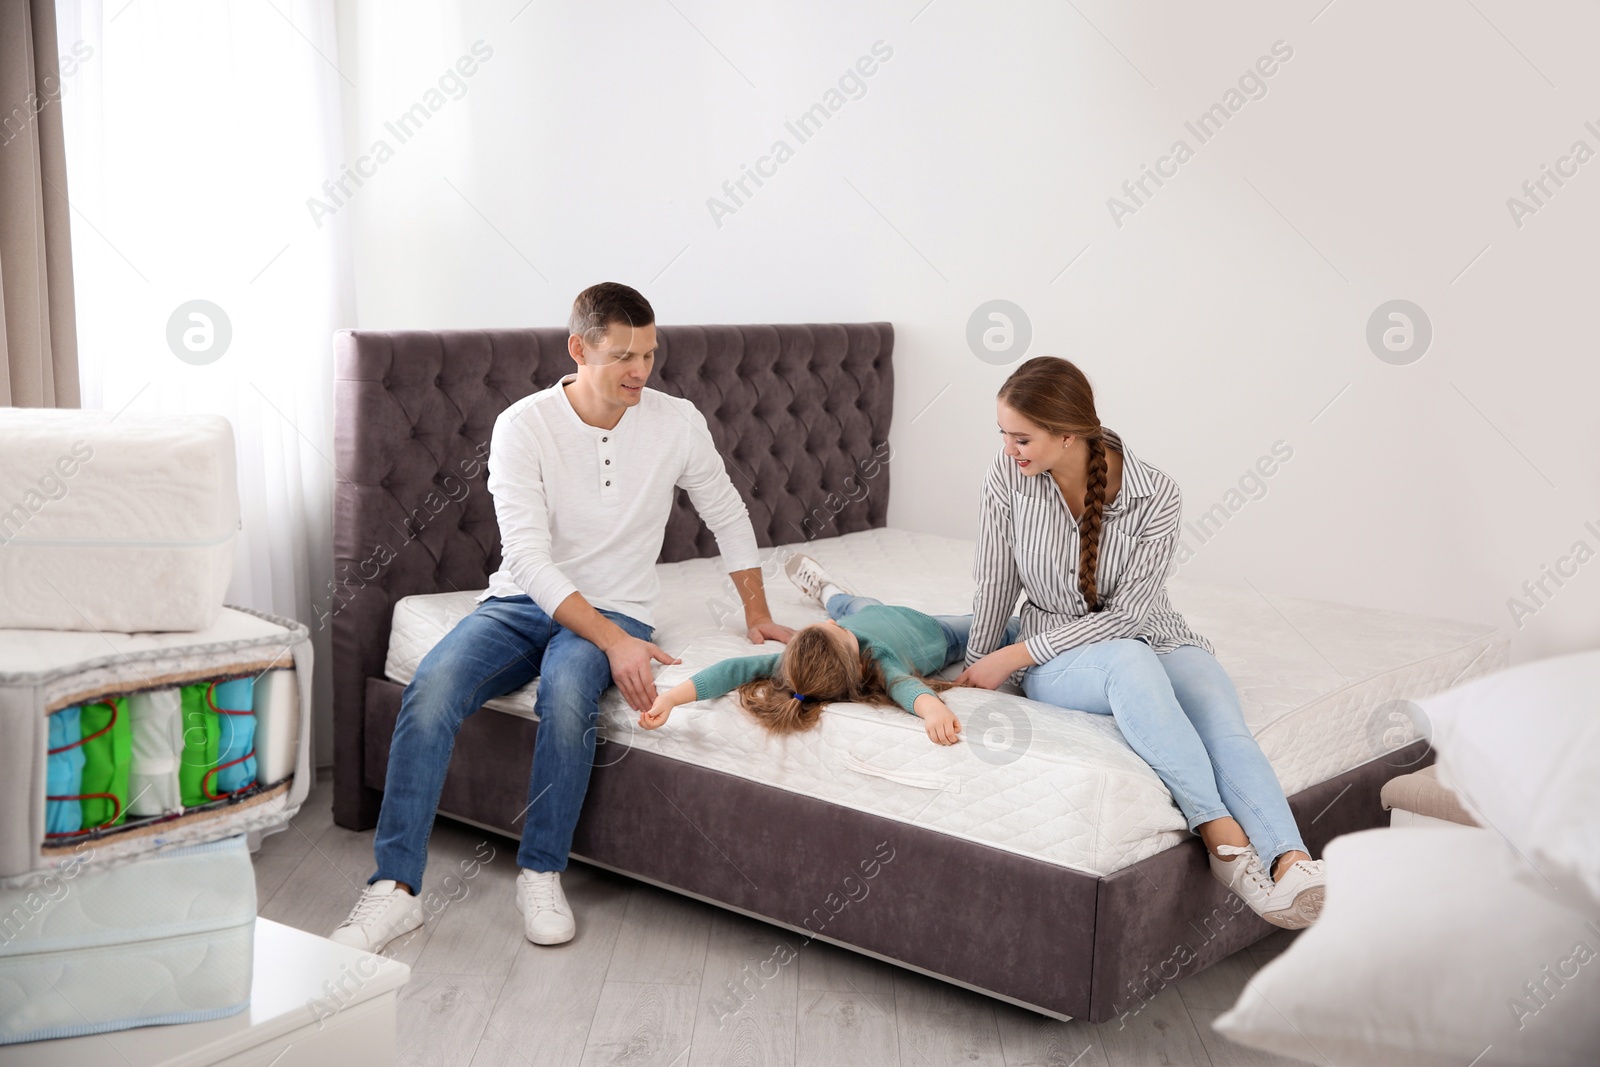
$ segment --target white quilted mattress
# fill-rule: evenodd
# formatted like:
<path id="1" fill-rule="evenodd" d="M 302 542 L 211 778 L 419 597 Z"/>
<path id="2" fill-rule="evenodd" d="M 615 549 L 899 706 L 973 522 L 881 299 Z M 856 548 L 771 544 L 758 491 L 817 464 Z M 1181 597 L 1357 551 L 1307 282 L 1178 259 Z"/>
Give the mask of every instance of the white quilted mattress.
<path id="1" fill-rule="evenodd" d="M 814 731 L 786 738 L 771 737 L 726 697 L 677 709 L 665 728 L 645 732 L 615 687 L 601 701 L 604 739 L 1089 873 L 1107 874 L 1177 844 L 1188 834 L 1181 813 L 1155 772 L 1126 744 L 1112 717 L 1056 708 L 1007 692 L 953 690 L 944 696 L 963 723 L 963 742 L 945 748 L 929 742 L 918 719 L 898 709 L 834 703 Z M 1395 702 L 1418 698 L 1506 664 L 1509 641 L 1492 627 L 1312 601 L 1263 598 L 1251 590 L 1174 580 L 1169 585 L 1174 604 L 1213 645 L 1239 690 L 1246 719 L 1289 795 L 1381 756 L 1417 736 Z M 783 577 L 781 560 L 800 547 L 861 593 L 939 615 L 971 612 L 973 543 L 890 528 L 764 551 L 767 595 L 776 620 L 795 626 L 826 616 Z M 662 595 L 655 641 L 684 663 L 658 669 L 657 685 L 670 686 L 718 659 L 756 652 L 744 637 L 738 601 L 716 558 L 661 565 Z M 474 592 L 408 597 L 397 602 L 385 673 L 395 682 L 410 682 L 424 654 L 474 606 Z M 486 706 L 533 718 L 537 681 Z"/>
<path id="2" fill-rule="evenodd" d="M 5 918 L 4 938 L 0 938 L 0 1044 L 48 1039 L 162 1023 L 184 1023 L 224 1017 L 244 1010 L 250 999 L 256 895 L 252 863 L 243 836 L 156 852 L 137 862 L 105 871 L 66 866 L 40 887 L 0 889 L 0 912 Z M 117 1063 L 113 1055 L 99 1062 Z"/>
<path id="3" fill-rule="evenodd" d="M 232 425 L 222 416 L 0 408 L 0 591 L 0 627 L 118 633 L 201 630 L 215 624 L 230 582 L 240 522 Z"/>

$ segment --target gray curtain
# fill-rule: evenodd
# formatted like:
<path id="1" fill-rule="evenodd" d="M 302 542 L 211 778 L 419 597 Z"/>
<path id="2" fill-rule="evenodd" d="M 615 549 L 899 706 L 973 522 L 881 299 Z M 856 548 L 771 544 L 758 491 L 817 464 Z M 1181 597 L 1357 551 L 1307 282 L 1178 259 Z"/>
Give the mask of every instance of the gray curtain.
<path id="1" fill-rule="evenodd" d="M 79 407 L 80 402 L 66 171 L 54 0 L 0 0 L 0 319 L 0 406 Z"/>

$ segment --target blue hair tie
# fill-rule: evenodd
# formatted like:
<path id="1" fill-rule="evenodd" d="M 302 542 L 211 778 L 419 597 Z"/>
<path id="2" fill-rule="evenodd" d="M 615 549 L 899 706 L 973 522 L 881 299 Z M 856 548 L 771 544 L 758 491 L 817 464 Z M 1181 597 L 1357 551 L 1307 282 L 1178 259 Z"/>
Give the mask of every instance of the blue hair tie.
<path id="1" fill-rule="evenodd" d="M 808 698 L 803 694 L 796 692 L 792 692 L 792 697 L 799 701 L 803 701 Z"/>

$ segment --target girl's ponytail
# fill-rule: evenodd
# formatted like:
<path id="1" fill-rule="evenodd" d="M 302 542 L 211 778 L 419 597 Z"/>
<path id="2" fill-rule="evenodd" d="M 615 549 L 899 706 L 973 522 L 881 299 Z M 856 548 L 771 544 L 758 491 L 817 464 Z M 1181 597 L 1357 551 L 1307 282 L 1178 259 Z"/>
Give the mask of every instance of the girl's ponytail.
<path id="1" fill-rule="evenodd" d="M 797 733 L 811 728 L 816 725 L 826 701 L 793 691 L 774 678 L 761 678 L 743 684 L 736 690 L 741 704 L 771 732 L 777 734 Z"/>

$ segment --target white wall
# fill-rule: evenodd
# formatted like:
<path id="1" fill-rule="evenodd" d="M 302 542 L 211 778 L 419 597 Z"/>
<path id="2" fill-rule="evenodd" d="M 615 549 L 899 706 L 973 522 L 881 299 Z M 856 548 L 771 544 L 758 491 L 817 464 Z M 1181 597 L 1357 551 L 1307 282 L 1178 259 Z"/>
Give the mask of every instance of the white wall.
<path id="1" fill-rule="evenodd" d="M 1513 631 L 1518 659 L 1600 645 L 1600 558 L 1584 564 L 1517 629 L 1506 602 L 1581 541 L 1600 553 L 1600 427 L 1593 331 L 1600 159 L 1592 160 L 1518 227 L 1506 201 L 1580 139 L 1600 152 L 1600 81 L 1587 50 L 1600 28 L 1593 5 L 1317 0 L 1291 4 L 934 3 L 525 2 L 448 3 L 340 0 L 341 64 L 352 83 L 347 146 L 352 165 L 381 137 L 397 149 L 348 203 L 356 234 L 359 325 L 368 328 L 558 325 L 581 287 L 608 278 L 639 286 L 665 323 L 890 320 L 897 328 L 892 525 L 970 537 L 980 474 L 996 445 L 991 397 L 1009 369 L 979 361 L 965 341 L 969 314 L 990 298 L 1018 303 L 1033 323 L 1029 351 L 1076 359 L 1098 386 L 1102 419 L 1183 486 L 1191 519 L 1215 503 L 1279 440 L 1294 454 L 1182 569 L 1189 577 L 1496 624 Z M 1410 366 L 1380 362 L 1364 340 L 1368 315 L 1394 297 L 1420 304 L 1433 323 L 1432 347 Z M 1213 139 L 1203 145 L 1185 127 L 1280 40 L 1294 52 Z M 405 145 L 383 130 L 480 39 L 493 54 Z M 880 41 L 894 52 L 807 144 L 784 129 Z M 1195 156 L 1118 227 L 1106 201 L 1182 137 Z M 782 137 L 796 151 L 719 226 L 706 202 Z"/>

